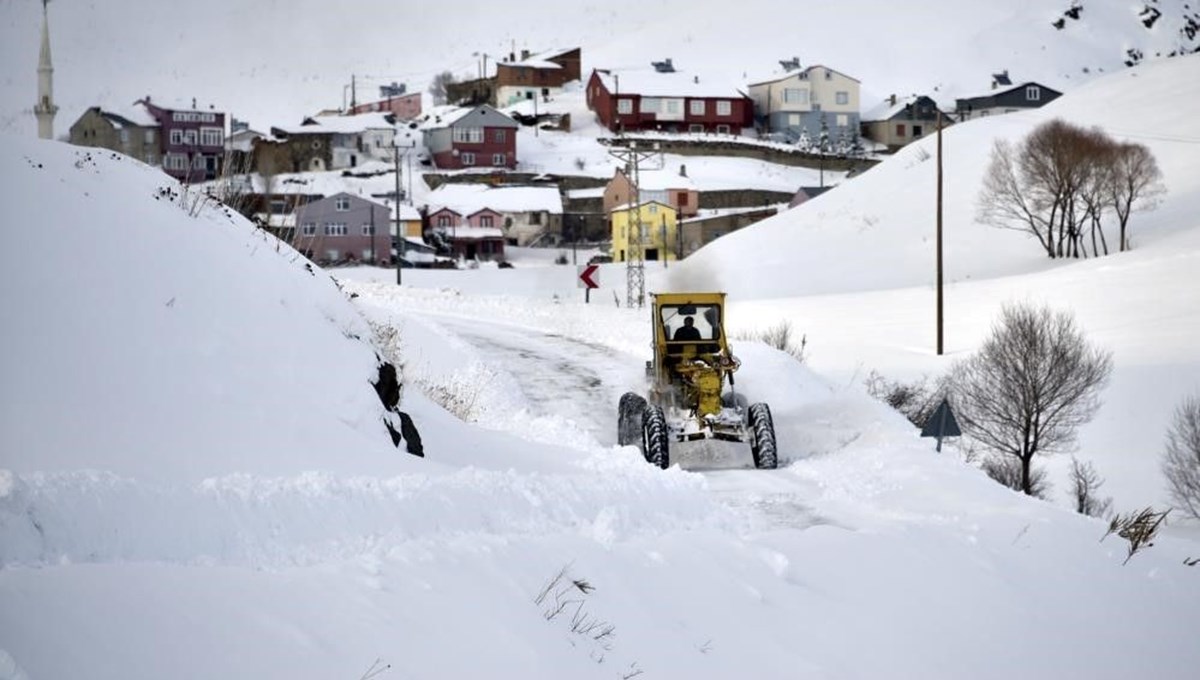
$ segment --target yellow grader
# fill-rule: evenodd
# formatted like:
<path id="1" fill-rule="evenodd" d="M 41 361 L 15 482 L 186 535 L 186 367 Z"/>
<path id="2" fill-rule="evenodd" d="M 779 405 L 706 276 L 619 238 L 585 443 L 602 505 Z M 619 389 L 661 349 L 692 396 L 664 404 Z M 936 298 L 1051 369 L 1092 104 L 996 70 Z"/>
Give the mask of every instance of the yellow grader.
<path id="1" fill-rule="evenodd" d="M 644 397 L 631 391 L 621 397 L 618 408 L 618 442 L 622 445 L 639 445 L 647 461 L 664 469 L 670 465 L 670 443 L 712 439 L 749 443 L 755 466 L 761 469 L 774 469 L 777 465 L 775 433 L 770 409 L 766 403 L 749 404 L 734 388 L 734 374 L 741 364 L 731 351 L 723 328 L 725 293 L 652 293 L 653 360 L 647 362 L 648 394 Z"/>

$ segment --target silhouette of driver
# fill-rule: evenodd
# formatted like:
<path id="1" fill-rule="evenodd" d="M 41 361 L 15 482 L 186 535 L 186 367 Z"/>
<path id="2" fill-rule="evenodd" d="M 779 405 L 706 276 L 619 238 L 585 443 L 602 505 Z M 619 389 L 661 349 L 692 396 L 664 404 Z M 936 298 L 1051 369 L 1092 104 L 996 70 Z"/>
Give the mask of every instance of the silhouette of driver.
<path id="1" fill-rule="evenodd" d="M 701 339 L 701 334 L 694 324 L 694 320 L 692 316 L 687 316 L 684 320 L 684 325 L 676 330 L 673 337 L 673 341 L 697 341 Z"/>

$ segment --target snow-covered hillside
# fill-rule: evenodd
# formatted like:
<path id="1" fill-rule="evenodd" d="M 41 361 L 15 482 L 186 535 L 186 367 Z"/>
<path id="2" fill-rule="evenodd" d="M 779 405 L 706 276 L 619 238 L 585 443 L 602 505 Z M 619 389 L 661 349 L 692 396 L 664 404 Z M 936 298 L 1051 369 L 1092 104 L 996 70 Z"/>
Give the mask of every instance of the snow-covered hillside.
<path id="1" fill-rule="evenodd" d="M 1124 541 L 1104 535 L 1105 523 L 1010 492 L 948 453 L 936 454 L 905 420 L 840 375 L 831 380 L 761 344 L 739 341 L 739 389 L 773 407 L 783 467 L 774 471 L 748 470 L 745 450 L 699 446 L 678 450 L 669 471 L 648 466 L 634 447 L 614 447 L 616 398 L 639 384 L 646 347 L 645 312 L 607 303 L 623 271 L 608 266 L 595 304 L 581 304 L 571 268 L 549 265 L 456 272 L 408 272 L 401 288 L 382 270 L 341 271 L 344 289 L 221 209 L 190 216 L 159 193 L 174 188 L 160 173 L 131 161 L 51 142 L 0 141 L 0 205 L 11 243 L 0 261 L 0 311 L 6 320 L 0 436 L 0 678 L 370 677 L 533 677 L 846 678 L 1191 677 L 1200 660 L 1192 633 L 1200 623 L 1196 542 L 1167 534 L 1128 561 Z M 381 408 L 368 383 L 376 368 L 369 325 L 359 314 L 398 331 L 407 385 L 403 405 L 423 431 L 426 459 L 394 450 L 381 431 Z M 1133 296 L 1189 278 L 1170 266 L 1165 237 L 1130 255 L 1080 265 L 1118 270 Z M 782 299 L 785 289 L 734 305 L 735 326 L 748 327 L 829 297 Z M 837 314 L 845 324 L 863 323 L 877 294 L 903 301 L 912 289 L 843 296 Z M 900 343 L 911 330 L 899 305 L 874 333 Z M 1161 385 L 1117 378 L 1122 400 L 1146 398 Z M 458 396 L 464 423 L 426 397 Z M 1123 302 L 1110 317 L 1115 329 L 1126 318 L 1150 325 Z M 1165 315 L 1184 314 L 1182 294 L 1158 307 Z M 1169 325 L 1181 352 L 1192 330 Z M 669 273 L 653 269 L 650 289 L 662 289 Z M 1181 374 L 1197 363 L 1171 354 Z M 1171 344 L 1151 333 L 1156 357 Z"/>
<path id="2" fill-rule="evenodd" d="M 124 0 L 119 13 L 102 3 L 57 2 L 50 5 L 57 102 L 62 106 L 56 128 L 62 132 L 89 106 L 119 109 L 148 94 L 160 100 L 197 100 L 214 104 L 258 128 L 294 123 L 318 110 L 344 105 L 353 76 L 359 99 L 375 96 L 377 86 L 397 81 L 424 91 L 434 74 L 448 70 L 465 79 L 514 51 L 547 49 L 559 45 L 581 45 L 585 69 L 641 66 L 670 56 L 683 71 L 734 84 L 777 67 L 778 60 L 799 57 L 803 64 L 824 63 L 862 81 L 866 107 L 890 94 L 931 93 L 951 106 L 953 97 L 983 94 L 993 74 L 1006 69 L 1016 81 L 1034 80 L 1066 90 L 1098 74 L 1119 70 L 1133 52 L 1147 59 L 1200 46 L 1200 9 L 1193 0 L 1021 0 L 1000 3 L 983 0 L 898 5 L 871 0 L 812 4 L 799 13 L 783 11 L 776 1 L 754 0 L 718 10 L 676 0 L 595 3 L 587 0 L 503 8 L 483 2 L 335 6 L 315 0 L 272 0 L 252 4 L 217 0 L 181 22 L 176 7 L 152 0 Z M 41 2 L 8 0 L 1 25 L 0 129 L 33 134 Z M 1075 5 L 1083 7 L 1076 20 L 1063 15 Z M 1145 22 L 1153 10 L 1161 13 L 1149 28 Z M 137 31 L 130 32 L 130 17 L 137 17 Z M 353 49 L 347 49 L 345 36 L 354 35 Z"/>

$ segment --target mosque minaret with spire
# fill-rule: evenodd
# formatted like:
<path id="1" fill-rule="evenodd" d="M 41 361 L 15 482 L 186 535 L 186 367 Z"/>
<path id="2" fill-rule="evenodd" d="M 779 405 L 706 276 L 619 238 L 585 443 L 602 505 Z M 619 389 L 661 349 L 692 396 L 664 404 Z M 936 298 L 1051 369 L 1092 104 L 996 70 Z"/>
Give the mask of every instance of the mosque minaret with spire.
<path id="1" fill-rule="evenodd" d="M 53 99 L 53 72 L 49 36 L 47 0 L 43 0 L 43 19 L 40 52 L 38 68 L 38 99 L 34 109 L 38 124 L 38 136 L 43 139 L 53 139 L 53 121 L 58 108 Z"/>

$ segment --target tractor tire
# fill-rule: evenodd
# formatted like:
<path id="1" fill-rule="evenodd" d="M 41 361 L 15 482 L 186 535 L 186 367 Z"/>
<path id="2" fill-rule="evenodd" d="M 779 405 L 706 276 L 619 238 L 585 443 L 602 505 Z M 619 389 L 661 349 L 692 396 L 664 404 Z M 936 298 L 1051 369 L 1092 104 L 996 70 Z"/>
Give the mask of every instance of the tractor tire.
<path id="1" fill-rule="evenodd" d="M 642 415 L 646 407 L 646 402 L 644 398 L 634 392 L 627 392 L 620 398 L 618 410 L 618 444 L 622 446 L 639 444 L 641 436 L 640 432 L 642 424 Z"/>
<path id="2" fill-rule="evenodd" d="M 669 465 L 669 442 L 668 429 L 662 409 L 657 406 L 649 405 L 643 410 L 642 427 L 642 449 L 647 462 L 665 470 Z"/>
<path id="3" fill-rule="evenodd" d="M 751 432 L 751 449 L 756 469 L 776 469 L 778 464 L 775 432 L 770 409 L 766 403 L 757 403 L 750 406 L 749 411 L 748 426 Z"/>

